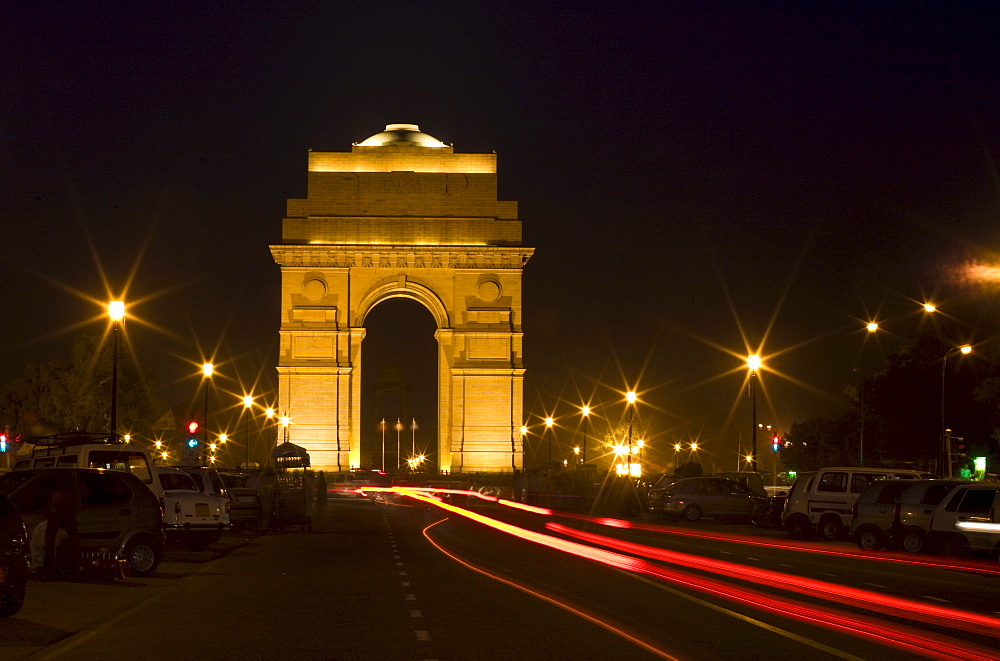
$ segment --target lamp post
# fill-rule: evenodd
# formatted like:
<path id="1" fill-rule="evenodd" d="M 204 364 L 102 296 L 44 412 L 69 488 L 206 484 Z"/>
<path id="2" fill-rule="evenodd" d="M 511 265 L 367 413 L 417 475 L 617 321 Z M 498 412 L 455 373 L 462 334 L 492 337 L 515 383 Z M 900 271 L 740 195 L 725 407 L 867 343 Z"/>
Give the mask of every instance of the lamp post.
<path id="1" fill-rule="evenodd" d="M 526 443 L 525 443 L 528 430 L 527 426 L 523 425 L 519 428 L 519 432 L 521 436 L 522 448 L 522 470 L 527 470 L 526 459 Z"/>
<path id="2" fill-rule="evenodd" d="M 626 393 L 628 426 L 627 437 L 627 463 L 626 467 L 628 476 L 631 477 L 632 471 L 632 437 L 633 415 L 633 411 L 636 400 L 636 392 L 630 391 Z"/>
<path id="3" fill-rule="evenodd" d="M 202 367 L 203 376 L 205 377 L 205 415 L 203 431 L 203 447 L 207 449 L 209 442 L 209 394 L 211 379 L 214 372 L 214 367 L 212 363 L 204 363 Z M 205 450 L 203 449 L 201 455 L 203 466 L 205 462 Z"/>
<path id="4" fill-rule="evenodd" d="M 583 459 L 583 463 L 586 464 L 587 460 L 588 431 L 587 426 L 589 415 L 591 410 L 589 406 L 585 405 L 581 407 L 581 411 L 583 418 L 583 444 L 582 449 Z"/>
<path id="5" fill-rule="evenodd" d="M 749 380 L 749 395 L 751 400 L 752 416 L 752 425 L 750 441 L 751 448 L 750 453 L 752 472 L 756 473 L 758 469 L 757 464 L 756 440 L 757 432 L 756 382 L 757 380 L 757 371 L 761 365 L 760 355 L 755 354 L 747 356 L 747 366 L 750 371 Z"/>
<path id="6" fill-rule="evenodd" d="M 245 408 L 246 420 L 245 428 L 246 432 L 245 437 L 245 458 L 244 469 L 249 469 L 249 460 L 250 454 L 249 450 L 251 441 L 250 438 L 250 425 L 251 409 L 253 405 L 253 399 L 252 395 L 246 395 L 243 399 L 243 403 Z"/>
<path id="7" fill-rule="evenodd" d="M 381 456 L 381 469 L 384 474 L 385 468 L 385 429 L 386 425 L 384 417 L 380 422 L 381 438 L 382 445 Z"/>
<path id="8" fill-rule="evenodd" d="M 397 422 L 395 425 L 395 429 L 397 432 L 397 450 L 396 454 L 397 462 L 397 472 L 400 468 L 400 453 L 401 449 L 400 440 L 400 435 L 404 427 L 399 418 L 397 418 Z"/>
<path id="9" fill-rule="evenodd" d="M 283 443 L 289 443 L 289 431 L 290 419 L 289 415 L 286 410 L 280 418 L 280 423 L 283 428 Z"/>
<path id="10" fill-rule="evenodd" d="M 265 415 L 268 420 L 273 420 L 275 413 L 274 407 L 267 407 L 265 410 Z M 266 455 L 268 467 L 270 467 L 270 452 L 268 449 Z M 265 447 L 269 446 L 268 442 Z"/>
<path id="11" fill-rule="evenodd" d="M 118 360 L 118 351 L 120 328 L 121 323 L 125 315 L 124 301 L 111 301 L 108 308 L 109 316 L 113 322 L 112 341 L 112 375 L 111 398 L 110 425 L 109 431 L 112 436 L 112 440 L 117 439 L 117 404 Z"/>
<path id="12" fill-rule="evenodd" d="M 945 352 L 942 358 L 941 365 L 940 428 L 940 433 L 942 470 L 942 474 L 946 474 L 948 478 L 953 477 L 952 456 L 951 449 L 948 442 L 948 436 L 945 429 L 945 396 L 946 374 L 948 357 L 953 353 L 959 352 L 964 355 L 969 355 L 972 351 L 971 345 L 964 345 L 952 348 Z"/>
<path id="13" fill-rule="evenodd" d="M 411 432 L 411 457 L 416 457 L 415 448 L 415 432 L 417 428 L 417 425 L 414 417 L 411 422 L 410 428 Z"/>
<path id="14" fill-rule="evenodd" d="M 549 435 L 547 445 L 548 463 L 551 464 L 552 460 L 552 435 Z M 553 427 L 554 423 L 553 417 L 545 417 L 546 434 Z"/>

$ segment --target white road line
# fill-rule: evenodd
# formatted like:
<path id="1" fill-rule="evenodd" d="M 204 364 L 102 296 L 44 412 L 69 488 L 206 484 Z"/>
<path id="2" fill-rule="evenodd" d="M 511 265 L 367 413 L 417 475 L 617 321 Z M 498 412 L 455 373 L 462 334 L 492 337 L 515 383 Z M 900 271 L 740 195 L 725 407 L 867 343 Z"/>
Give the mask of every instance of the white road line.
<path id="1" fill-rule="evenodd" d="M 401 571 L 398 572 L 398 575 L 403 576 L 404 576 L 408 575 L 406 571 L 401 570 Z"/>
<path id="2" fill-rule="evenodd" d="M 422 618 L 422 611 L 420 610 L 408 610 L 409 614 L 411 618 Z"/>
<path id="3" fill-rule="evenodd" d="M 430 636 L 429 632 L 425 631 L 418 631 L 420 630 L 414 632 L 418 641 L 430 641 Z"/>
<path id="4" fill-rule="evenodd" d="M 836 575 L 831 573 L 821 572 L 817 572 L 821 575 L 826 576 L 833 578 L 836 578 Z"/>
<path id="5" fill-rule="evenodd" d="M 409 581 L 404 581 L 400 583 L 402 587 L 409 587 L 410 585 Z"/>
<path id="6" fill-rule="evenodd" d="M 940 598 L 932 596 L 926 595 L 925 594 L 922 598 L 931 600 L 943 603 L 951 603 L 950 600 Z"/>
<path id="7" fill-rule="evenodd" d="M 777 566 L 781 567 L 788 568 L 794 568 L 794 566 L 786 564 L 780 564 Z"/>
<path id="8" fill-rule="evenodd" d="M 884 585 L 867 582 L 864 583 L 864 585 L 866 585 L 877 588 L 885 589 L 888 587 Z"/>
<path id="9" fill-rule="evenodd" d="M 415 601 L 416 599 L 416 595 L 412 593 L 408 593 L 404 595 L 404 599 L 408 601 Z"/>
<path id="10" fill-rule="evenodd" d="M 747 556 L 746 559 L 749 560 L 757 562 L 761 562 L 759 558 L 751 557 Z"/>

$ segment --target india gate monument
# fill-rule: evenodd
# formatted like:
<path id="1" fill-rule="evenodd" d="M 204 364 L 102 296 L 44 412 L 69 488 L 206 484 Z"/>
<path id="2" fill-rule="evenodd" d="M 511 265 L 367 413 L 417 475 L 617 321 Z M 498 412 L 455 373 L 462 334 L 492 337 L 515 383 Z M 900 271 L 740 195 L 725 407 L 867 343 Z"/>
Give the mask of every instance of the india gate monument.
<path id="1" fill-rule="evenodd" d="M 521 434 L 523 393 L 521 272 L 534 250 L 523 246 L 517 202 L 497 200 L 497 154 L 464 154 L 420 131 L 416 124 L 390 124 L 381 132 L 352 145 L 350 152 L 308 152 L 307 197 L 288 200 L 280 244 L 269 246 L 281 273 L 281 305 L 278 408 L 291 418 L 287 439 L 309 451 L 314 469 L 330 471 L 361 467 L 361 415 L 363 355 L 366 317 L 376 306 L 393 297 L 406 297 L 424 305 L 436 322 L 437 360 L 437 469 L 454 472 L 505 471 L 522 468 Z"/>

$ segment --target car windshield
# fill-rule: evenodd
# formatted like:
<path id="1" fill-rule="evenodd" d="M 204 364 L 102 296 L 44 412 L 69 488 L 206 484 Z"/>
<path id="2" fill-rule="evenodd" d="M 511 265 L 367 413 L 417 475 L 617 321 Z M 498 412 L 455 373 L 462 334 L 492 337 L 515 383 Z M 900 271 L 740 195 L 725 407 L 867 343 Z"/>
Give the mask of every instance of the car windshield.
<path id="1" fill-rule="evenodd" d="M 160 473 L 160 480 L 164 490 L 185 490 L 196 491 L 198 490 L 195 484 L 188 475 L 180 473 Z"/>

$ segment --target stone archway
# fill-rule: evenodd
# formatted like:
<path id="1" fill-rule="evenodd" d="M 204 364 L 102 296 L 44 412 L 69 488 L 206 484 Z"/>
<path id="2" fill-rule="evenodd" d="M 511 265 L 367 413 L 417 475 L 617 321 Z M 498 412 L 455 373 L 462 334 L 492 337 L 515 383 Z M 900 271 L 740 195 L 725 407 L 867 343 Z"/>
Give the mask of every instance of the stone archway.
<path id="1" fill-rule="evenodd" d="M 317 469 L 339 470 L 360 465 L 362 339 L 366 314 L 380 302 L 393 297 L 408 297 L 424 305 L 436 320 L 438 349 L 438 455 L 441 469 L 455 471 L 509 471 L 522 466 L 521 437 L 523 382 L 521 315 L 521 274 L 534 249 L 523 247 L 516 202 L 497 200 L 496 154 L 454 154 L 453 148 L 421 132 L 415 125 L 397 124 L 352 147 L 351 152 L 309 152 L 308 197 L 288 200 L 281 243 L 270 248 L 282 272 L 282 292 L 279 365 L 279 407 L 291 415 L 290 439 L 308 450 Z"/>

